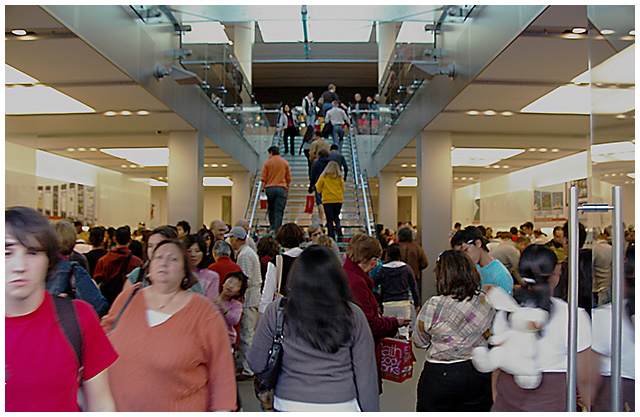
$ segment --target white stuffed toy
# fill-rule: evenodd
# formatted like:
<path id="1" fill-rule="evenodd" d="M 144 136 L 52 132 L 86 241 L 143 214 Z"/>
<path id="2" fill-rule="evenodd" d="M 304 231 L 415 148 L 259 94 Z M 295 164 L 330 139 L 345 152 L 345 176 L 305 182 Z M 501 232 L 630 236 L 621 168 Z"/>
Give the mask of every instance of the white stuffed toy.
<path id="1" fill-rule="evenodd" d="M 472 363 L 479 372 L 490 372 L 499 368 L 513 376 L 517 385 L 524 389 L 535 389 L 540 385 L 542 378 L 541 371 L 537 361 L 538 332 L 544 325 L 548 318 L 548 312 L 539 308 L 522 307 L 508 293 L 498 286 L 491 286 L 487 292 L 487 298 L 495 309 L 509 312 L 510 330 L 490 336 L 488 342 L 495 346 L 490 350 L 485 347 L 476 347 L 472 353 Z"/>

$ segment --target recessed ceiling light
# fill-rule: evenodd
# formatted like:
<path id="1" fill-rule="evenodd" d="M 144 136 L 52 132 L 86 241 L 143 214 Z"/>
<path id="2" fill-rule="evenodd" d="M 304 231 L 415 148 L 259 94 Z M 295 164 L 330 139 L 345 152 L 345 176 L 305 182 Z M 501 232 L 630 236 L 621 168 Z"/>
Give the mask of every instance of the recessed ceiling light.
<path id="1" fill-rule="evenodd" d="M 617 175 L 616 173 L 612 173 L 611 176 L 614 177 Z"/>
<path id="2" fill-rule="evenodd" d="M 149 112 L 145 110 L 141 110 L 137 112 L 138 115 L 143 116 L 149 115 Z"/>
<path id="3" fill-rule="evenodd" d="M 209 167 L 209 164 L 205 164 L 207 163 L 203 164 L 204 167 Z"/>
<path id="4" fill-rule="evenodd" d="M 509 165 L 503 165 L 502 168 L 504 169 L 508 169 L 509 167 Z"/>
<path id="5" fill-rule="evenodd" d="M 136 168 L 136 165 L 132 164 L 130 164 L 129 167 L 132 168 Z"/>
<path id="6" fill-rule="evenodd" d="M 129 166 L 124 164 L 120 166 L 123 168 L 127 168 Z"/>
<path id="7" fill-rule="evenodd" d="M 541 148 L 540 147 L 539 152 L 543 152 L 541 153 L 547 152 L 547 148 Z"/>
<path id="8" fill-rule="evenodd" d="M 108 111 L 102 114 L 104 114 L 104 115 L 109 117 L 117 115 L 118 114 L 114 111 Z"/>
<path id="9" fill-rule="evenodd" d="M 75 150 L 75 149 L 71 147 L 66 149 L 68 150 L 66 151 L 70 152 L 74 152 Z"/>
<path id="10" fill-rule="evenodd" d="M 123 116 L 130 116 L 132 113 L 131 112 L 127 110 L 124 110 L 119 113 Z"/>
<path id="11" fill-rule="evenodd" d="M 22 41 L 30 41 L 38 39 L 35 36 L 31 35 L 26 35 L 24 36 L 20 36 L 18 39 Z"/>
<path id="12" fill-rule="evenodd" d="M 615 33 L 615 31 L 610 29 L 603 29 L 601 32 L 602 35 L 609 35 Z"/>
<path id="13" fill-rule="evenodd" d="M 626 115 L 624 114 L 620 114 L 616 116 L 616 118 L 621 119 L 625 119 L 626 117 Z"/>
<path id="14" fill-rule="evenodd" d="M 493 168 L 495 169 L 499 169 L 500 167 L 500 165 L 494 165 Z"/>
<path id="15" fill-rule="evenodd" d="M 408 164 L 401 164 L 401 167 L 405 168 L 408 167 Z"/>
<path id="16" fill-rule="evenodd" d="M 467 179 L 471 180 L 474 180 L 474 177 L 470 177 Z"/>
<path id="17" fill-rule="evenodd" d="M 484 115 L 488 116 L 492 116 L 496 114 L 496 112 L 492 110 L 486 110 L 484 113 Z"/>
<path id="18" fill-rule="evenodd" d="M 550 150 L 552 151 L 551 152 L 555 153 L 559 152 L 559 149 L 558 148 L 554 148 Z"/>
<path id="19" fill-rule="evenodd" d="M 218 164 L 214 163 L 210 165 L 212 166 L 210 167 L 217 168 L 218 166 Z"/>
<path id="20" fill-rule="evenodd" d="M 629 181 L 625 181 L 625 184 L 629 184 L 631 182 Z"/>
<path id="21" fill-rule="evenodd" d="M 608 173 L 604 175 L 604 177 L 608 177 L 610 175 Z"/>
<path id="22" fill-rule="evenodd" d="M 576 34 L 580 34 L 588 32 L 586 28 L 578 27 L 576 27 L 572 29 L 572 32 Z"/>
<path id="23" fill-rule="evenodd" d="M 529 148 L 528 151 L 533 152 L 534 152 L 538 149 L 534 148 Z"/>
<path id="24" fill-rule="evenodd" d="M 229 165 L 226 164 L 221 164 L 221 167 L 225 168 Z"/>
<path id="25" fill-rule="evenodd" d="M 466 178 L 468 177 L 461 177 L 461 181 L 462 179 L 463 181 L 468 179 Z"/>
<path id="26" fill-rule="evenodd" d="M 501 115 L 505 116 L 509 117 L 507 116 L 511 116 L 515 113 L 509 111 L 505 111 L 501 113 Z"/>
<path id="27" fill-rule="evenodd" d="M 581 35 L 573 33 L 567 33 L 569 34 L 565 34 L 563 37 L 567 39 L 581 39 L 582 37 Z"/>
<path id="28" fill-rule="evenodd" d="M 415 164 L 411 164 L 411 168 L 412 167 L 414 168 L 418 166 Z"/>
<path id="29" fill-rule="evenodd" d="M 459 178 L 457 177 L 452 178 L 457 181 Z"/>
<path id="30" fill-rule="evenodd" d="M 83 152 L 87 150 L 83 147 L 79 147 L 81 148 L 78 148 L 78 151 Z"/>
<path id="31" fill-rule="evenodd" d="M 27 31 L 23 29 L 15 29 L 11 31 L 11 33 L 17 36 L 23 36 L 27 34 Z"/>
<path id="32" fill-rule="evenodd" d="M 231 45 L 233 45 L 234 44 L 232 40 L 229 40 L 228 44 Z"/>
<path id="33" fill-rule="evenodd" d="M 635 29 L 629 31 L 629 35 L 634 36 L 635 36 Z"/>
<path id="34" fill-rule="evenodd" d="M 469 110 L 471 111 L 467 111 L 466 114 L 469 115 L 474 116 L 479 114 L 479 112 L 475 110 Z"/>
<path id="35" fill-rule="evenodd" d="M 92 146 L 89 150 L 93 152 L 97 151 L 97 148 L 93 147 Z"/>

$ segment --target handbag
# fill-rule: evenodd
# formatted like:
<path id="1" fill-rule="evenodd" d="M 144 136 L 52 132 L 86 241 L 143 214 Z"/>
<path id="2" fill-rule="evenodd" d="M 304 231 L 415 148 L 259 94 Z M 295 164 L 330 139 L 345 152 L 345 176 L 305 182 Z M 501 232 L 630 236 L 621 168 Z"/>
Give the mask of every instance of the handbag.
<path id="1" fill-rule="evenodd" d="M 304 213 L 311 214 L 313 213 L 313 209 L 314 205 L 315 197 L 314 195 L 308 195 L 306 199 L 305 210 L 304 208 Z"/>
<path id="2" fill-rule="evenodd" d="M 331 122 L 326 122 L 322 130 L 321 135 L 322 137 L 327 138 L 332 134 L 333 128 Z"/>
<path id="3" fill-rule="evenodd" d="M 259 199 L 260 203 L 260 209 L 267 209 L 268 203 L 268 198 L 266 194 L 263 189 L 263 191 L 261 191 Z"/>
<path id="4" fill-rule="evenodd" d="M 266 369 L 259 374 L 256 374 L 254 380 L 254 389 L 256 397 L 260 402 L 264 411 L 268 411 L 273 410 L 274 391 L 281 367 L 282 362 L 283 348 L 282 344 L 283 336 L 284 308 L 286 304 L 287 297 L 280 298 L 276 319 L 276 329 L 271 347 L 269 351 Z"/>

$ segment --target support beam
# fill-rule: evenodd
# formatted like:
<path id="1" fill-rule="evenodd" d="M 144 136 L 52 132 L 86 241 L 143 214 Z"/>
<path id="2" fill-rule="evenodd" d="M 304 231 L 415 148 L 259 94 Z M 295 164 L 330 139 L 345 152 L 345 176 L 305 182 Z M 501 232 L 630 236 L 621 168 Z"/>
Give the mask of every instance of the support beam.
<path id="1" fill-rule="evenodd" d="M 203 223 L 203 188 L 204 136 L 198 132 L 171 132 L 169 139 L 170 158 L 168 169 L 167 208 L 167 219 L 169 224 L 175 224 L 182 220 L 187 220 L 196 232 Z"/>
<path id="2" fill-rule="evenodd" d="M 233 184 L 231 191 L 231 221 L 233 225 L 240 219 L 244 218 L 252 186 L 251 175 L 249 172 L 233 172 L 231 177 Z"/>
<path id="3" fill-rule="evenodd" d="M 396 185 L 397 181 L 397 172 L 381 172 L 378 175 L 379 183 L 378 223 L 383 224 L 385 228 L 396 229 L 398 218 L 398 190 Z"/>

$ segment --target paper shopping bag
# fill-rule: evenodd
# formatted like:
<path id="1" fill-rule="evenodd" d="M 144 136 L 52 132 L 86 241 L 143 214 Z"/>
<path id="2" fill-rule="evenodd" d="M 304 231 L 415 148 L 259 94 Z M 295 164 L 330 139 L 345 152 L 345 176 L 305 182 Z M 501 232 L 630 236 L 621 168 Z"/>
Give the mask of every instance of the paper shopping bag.
<path id="1" fill-rule="evenodd" d="M 412 377 L 413 371 L 413 360 L 412 349 L 410 340 L 390 338 L 383 338 L 381 341 L 381 374 L 382 378 L 388 380 L 396 382 L 403 382 Z"/>
<path id="2" fill-rule="evenodd" d="M 305 210 L 304 208 L 304 213 L 311 214 L 313 213 L 313 211 L 315 196 L 313 195 L 308 195 L 306 199 Z"/>
<path id="3" fill-rule="evenodd" d="M 262 192 L 259 199 L 260 201 L 260 209 L 267 209 L 268 203 L 268 198 L 266 194 L 267 193 Z"/>

